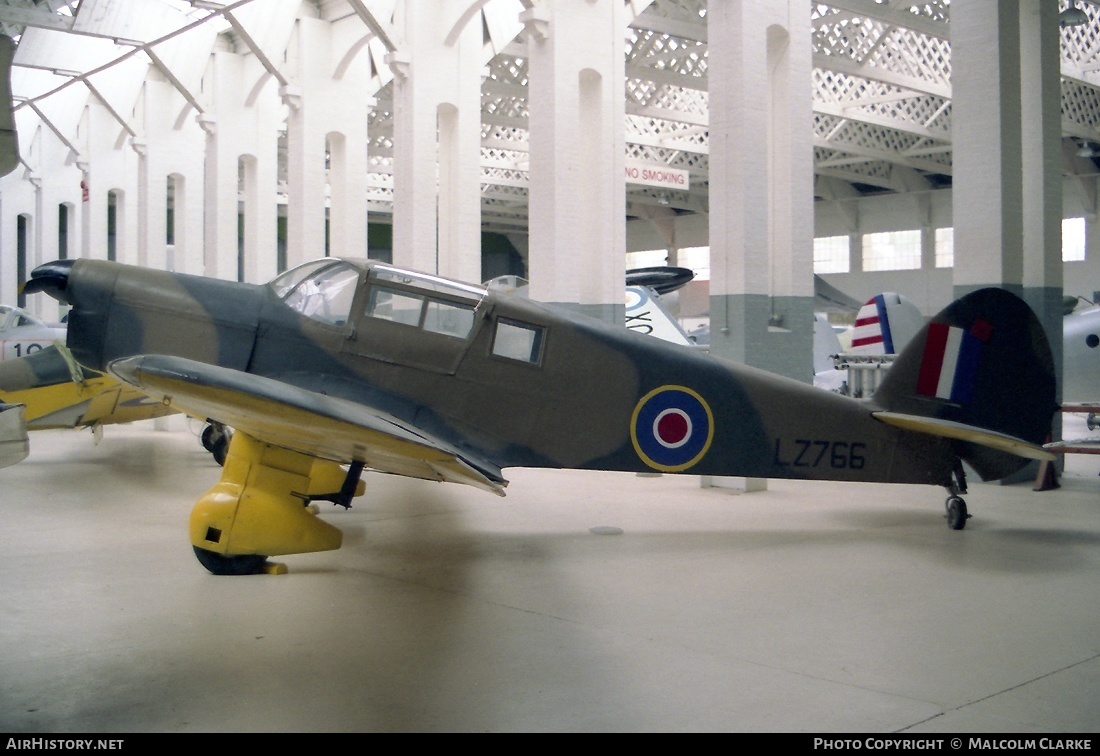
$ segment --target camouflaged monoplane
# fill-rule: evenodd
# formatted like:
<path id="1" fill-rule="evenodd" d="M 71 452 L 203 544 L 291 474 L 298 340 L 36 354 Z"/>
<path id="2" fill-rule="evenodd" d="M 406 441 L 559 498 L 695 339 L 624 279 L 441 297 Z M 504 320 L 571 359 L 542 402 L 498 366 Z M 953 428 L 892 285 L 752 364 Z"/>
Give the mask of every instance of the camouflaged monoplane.
<path id="1" fill-rule="evenodd" d="M 44 291 L 71 305 L 67 346 L 82 366 L 107 372 L 189 415 L 212 418 L 235 429 L 220 480 L 194 507 L 189 534 L 200 563 L 216 574 L 273 571 L 266 557 L 339 548 L 342 533 L 317 515 L 311 501 L 327 500 L 347 507 L 363 490 L 363 470 L 468 484 L 503 495 L 506 467 L 533 467 L 922 484 L 947 487 L 947 523 L 957 530 L 966 524 L 964 461 L 985 480 L 1016 473 L 1029 459 L 1051 459 L 1043 448 L 1056 406 L 1053 361 L 1042 327 L 1026 304 L 1003 289 L 982 289 L 948 306 L 914 338 L 871 399 L 852 399 L 516 296 L 375 262 L 326 258 L 285 272 L 266 285 L 236 283 L 90 260 L 56 262 L 35 269 L 26 291 Z"/>

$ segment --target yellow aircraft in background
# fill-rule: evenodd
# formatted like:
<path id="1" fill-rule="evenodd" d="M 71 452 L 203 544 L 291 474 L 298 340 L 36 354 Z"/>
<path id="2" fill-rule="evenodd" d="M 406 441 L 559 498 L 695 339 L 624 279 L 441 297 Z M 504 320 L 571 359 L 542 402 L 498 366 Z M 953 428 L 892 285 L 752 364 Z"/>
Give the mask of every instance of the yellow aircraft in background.
<path id="1" fill-rule="evenodd" d="M 0 400 L 8 403 L 25 405 L 24 415 L 28 429 L 99 427 L 103 425 L 155 418 L 175 413 L 172 409 L 107 375 L 85 371 L 74 361 L 62 342 L 57 342 L 28 356 L 0 362 Z"/>

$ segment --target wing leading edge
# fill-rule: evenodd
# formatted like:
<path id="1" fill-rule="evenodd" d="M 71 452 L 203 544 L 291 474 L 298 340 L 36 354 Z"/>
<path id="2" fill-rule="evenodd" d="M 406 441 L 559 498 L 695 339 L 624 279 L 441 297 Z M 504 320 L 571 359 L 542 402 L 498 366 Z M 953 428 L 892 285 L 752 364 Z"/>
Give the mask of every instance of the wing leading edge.
<path id="1" fill-rule="evenodd" d="M 359 403 L 325 395 L 260 376 L 177 357 L 158 355 L 145 355 L 118 360 L 109 366 L 109 371 L 119 379 L 192 416 L 213 418 L 257 439 L 307 455 L 347 463 L 358 461 L 377 471 L 430 480 L 464 483 L 502 495 L 507 482 L 497 466 L 464 453 L 393 417 Z"/>

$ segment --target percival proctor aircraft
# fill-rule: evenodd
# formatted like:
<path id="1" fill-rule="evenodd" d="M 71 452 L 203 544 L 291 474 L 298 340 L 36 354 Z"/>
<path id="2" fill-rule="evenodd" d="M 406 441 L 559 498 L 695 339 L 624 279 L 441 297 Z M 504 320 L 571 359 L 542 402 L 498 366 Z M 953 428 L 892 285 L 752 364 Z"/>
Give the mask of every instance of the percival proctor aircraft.
<path id="1" fill-rule="evenodd" d="M 516 296 L 373 262 L 325 258 L 288 271 L 266 285 L 235 283 L 92 260 L 61 261 L 36 268 L 25 291 L 45 291 L 71 306 L 67 345 L 82 366 L 105 371 L 192 416 L 213 418 L 235 429 L 221 479 L 193 508 L 189 534 L 200 563 L 216 574 L 285 570 L 265 557 L 339 548 L 342 533 L 316 515 L 310 501 L 327 500 L 347 507 L 363 490 L 363 469 L 469 484 L 502 495 L 507 483 L 501 469 L 514 466 L 944 485 L 949 526 L 960 530 L 966 523 L 964 460 L 984 479 L 998 479 L 1019 470 L 1028 458 L 1051 459 L 1043 447 L 1056 405 L 1052 356 L 1040 323 L 1023 301 L 1001 289 L 985 289 L 966 296 L 938 314 L 899 357 L 881 387 L 868 401 L 848 398 Z"/>

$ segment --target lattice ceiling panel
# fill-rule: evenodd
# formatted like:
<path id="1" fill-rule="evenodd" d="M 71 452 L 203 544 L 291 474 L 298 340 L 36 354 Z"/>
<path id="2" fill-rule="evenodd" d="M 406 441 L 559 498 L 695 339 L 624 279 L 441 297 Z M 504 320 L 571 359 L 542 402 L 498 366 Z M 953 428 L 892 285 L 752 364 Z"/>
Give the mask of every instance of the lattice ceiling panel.
<path id="1" fill-rule="evenodd" d="M 939 135 L 945 138 L 950 137 L 950 102 L 947 98 L 916 93 L 901 87 L 824 69 L 815 69 L 813 73 L 813 96 L 819 110 L 832 106 L 842 108 L 848 117 L 879 121 L 889 120 L 899 129 Z"/>
<path id="2" fill-rule="evenodd" d="M 1089 17 L 1089 23 L 1079 26 L 1063 29 L 1061 36 L 1061 56 L 1064 69 L 1074 76 L 1078 77 L 1091 84 L 1100 86 L 1100 11 L 1090 3 L 1082 3 L 1077 6 Z"/>
<path id="3" fill-rule="evenodd" d="M 1069 123 L 1078 128 L 1073 129 L 1073 134 L 1095 140 L 1095 136 L 1100 127 L 1100 100 L 1095 89 L 1082 83 L 1067 79 L 1063 79 L 1061 89 L 1061 105 L 1064 124 Z"/>
<path id="4" fill-rule="evenodd" d="M 911 184 L 900 177 L 915 170 L 929 177 L 951 175 L 949 0 L 872 2 L 868 0 L 808 2 L 812 27 L 815 171 L 855 184 L 860 191 L 905 191 Z M 691 211 L 707 205 L 708 132 L 706 0 L 655 0 L 630 6 L 644 9 L 624 36 L 627 157 L 691 171 L 692 191 L 674 199 L 672 206 Z M 523 53 L 524 32 L 511 44 L 505 26 L 497 26 L 492 49 L 504 51 L 487 60 L 482 94 L 484 209 L 525 229 L 528 65 Z M 1091 23 L 1061 30 L 1063 135 L 1100 144 L 1100 6 L 1091 1 L 1078 3 Z M 391 78 L 381 41 L 371 42 L 376 102 L 369 121 L 372 209 L 383 208 L 392 187 L 393 124 Z M 18 36 L 28 25 L 52 28 L 71 22 L 80 7 L 74 0 L 0 0 L 5 31 Z M 353 12 L 337 0 L 311 0 L 321 18 Z M 655 192 L 633 186 L 627 188 L 632 201 L 651 202 Z M 184 9 L 189 18 L 207 13 L 189 4 Z M 299 10 L 302 6 L 289 1 L 271 6 Z M 226 34 L 220 44 L 241 44 Z M 17 23 L 17 18 L 38 20 Z"/>

